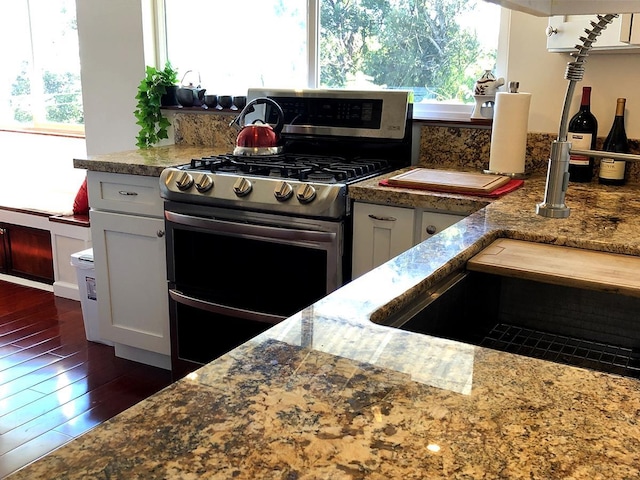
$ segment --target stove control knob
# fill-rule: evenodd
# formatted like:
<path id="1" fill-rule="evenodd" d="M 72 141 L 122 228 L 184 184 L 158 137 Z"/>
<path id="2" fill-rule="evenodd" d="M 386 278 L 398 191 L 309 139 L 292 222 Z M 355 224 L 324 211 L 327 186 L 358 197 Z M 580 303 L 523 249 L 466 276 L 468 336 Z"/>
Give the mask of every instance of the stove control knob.
<path id="1" fill-rule="evenodd" d="M 250 181 L 245 178 L 240 178 L 233 184 L 233 191 L 238 197 L 242 197 L 248 195 L 252 189 L 252 185 Z"/>
<path id="2" fill-rule="evenodd" d="M 194 182 L 193 177 L 189 173 L 185 172 L 180 172 L 177 177 L 175 182 L 178 189 L 182 191 L 188 190 L 192 186 Z"/>
<path id="3" fill-rule="evenodd" d="M 307 184 L 302 184 L 298 189 L 296 193 L 297 198 L 299 202 L 304 204 L 309 203 L 314 200 L 316 196 L 316 192 L 315 188 L 311 185 Z"/>
<path id="4" fill-rule="evenodd" d="M 293 193 L 293 188 L 288 182 L 282 181 L 277 187 L 274 192 L 275 198 L 280 201 L 284 201 L 288 200 L 292 197 Z"/>
<path id="5" fill-rule="evenodd" d="M 195 187 L 200 193 L 204 193 L 211 189 L 214 185 L 214 184 L 210 176 L 206 174 L 201 174 L 195 178 Z"/>

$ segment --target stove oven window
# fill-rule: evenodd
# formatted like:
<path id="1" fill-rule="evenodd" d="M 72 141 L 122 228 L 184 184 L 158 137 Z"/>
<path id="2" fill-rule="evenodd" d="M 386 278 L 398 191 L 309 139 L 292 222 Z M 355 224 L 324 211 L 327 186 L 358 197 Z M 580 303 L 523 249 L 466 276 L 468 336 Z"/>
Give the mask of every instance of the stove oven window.
<path id="1" fill-rule="evenodd" d="M 325 251 L 299 246 L 242 238 L 179 229 L 174 231 L 175 278 L 178 289 L 184 293 L 219 304 L 264 313 L 289 316 L 325 296 L 327 282 L 326 273 L 327 255 Z"/>

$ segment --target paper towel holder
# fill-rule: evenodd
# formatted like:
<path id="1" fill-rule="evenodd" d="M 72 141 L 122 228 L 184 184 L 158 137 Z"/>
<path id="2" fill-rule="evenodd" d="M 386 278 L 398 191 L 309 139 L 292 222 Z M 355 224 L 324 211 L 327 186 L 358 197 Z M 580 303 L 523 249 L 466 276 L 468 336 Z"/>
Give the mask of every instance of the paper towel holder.
<path id="1" fill-rule="evenodd" d="M 525 172 L 503 172 L 487 169 L 483 170 L 484 175 L 485 174 L 499 175 L 503 176 L 507 176 L 513 179 L 525 179 L 529 177 L 531 173 Z M 508 87 L 509 93 L 518 93 L 519 86 L 519 82 L 515 81 L 509 81 Z"/>

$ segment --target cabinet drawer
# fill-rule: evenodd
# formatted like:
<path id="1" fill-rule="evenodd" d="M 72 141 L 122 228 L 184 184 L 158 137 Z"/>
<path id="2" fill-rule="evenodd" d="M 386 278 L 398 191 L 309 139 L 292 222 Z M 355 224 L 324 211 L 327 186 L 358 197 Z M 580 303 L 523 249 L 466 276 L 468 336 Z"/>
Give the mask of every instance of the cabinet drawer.
<path id="1" fill-rule="evenodd" d="M 159 179 L 154 177 L 87 171 L 88 182 L 89 203 L 92 209 L 111 211 L 157 217 L 163 217 L 163 202 L 159 192 Z"/>
<path id="2" fill-rule="evenodd" d="M 447 213 L 427 212 L 423 212 L 421 218 L 420 241 L 423 241 L 438 233 L 466 217 L 463 215 L 451 214 Z"/>

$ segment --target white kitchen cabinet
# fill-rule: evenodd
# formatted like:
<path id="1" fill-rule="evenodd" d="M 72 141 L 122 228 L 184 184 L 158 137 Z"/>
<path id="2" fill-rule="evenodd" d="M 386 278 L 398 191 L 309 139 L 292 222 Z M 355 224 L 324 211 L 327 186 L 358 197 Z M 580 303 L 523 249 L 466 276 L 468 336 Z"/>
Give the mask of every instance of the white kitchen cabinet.
<path id="1" fill-rule="evenodd" d="M 426 212 L 422 210 L 402 207 L 354 202 L 353 217 L 354 228 L 353 239 L 353 253 L 352 274 L 353 278 L 360 276 L 462 219 L 464 215 L 436 212 Z"/>
<path id="2" fill-rule="evenodd" d="M 640 51 L 640 14 L 623 14 L 614 20 L 601 34 L 593 45 L 591 53 L 627 53 Z M 574 45 L 581 44 L 580 37 L 585 35 L 584 29 L 591 28 L 590 21 L 597 21 L 596 15 L 560 15 L 550 17 L 547 32 L 548 36 L 547 43 L 547 49 L 551 52 L 572 52 L 576 50 Z M 606 13 L 617 13 L 615 12 L 602 12 Z"/>
<path id="3" fill-rule="evenodd" d="M 158 178 L 132 175 L 112 174 L 88 171 L 88 182 L 92 239 L 93 244 L 100 336 L 114 342 L 116 355 L 122 357 L 170 370 L 170 352 L 168 294 L 166 278 L 166 259 L 162 200 L 160 196 Z"/>
<path id="4" fill-rule="evenodd" d="M 436 212 L 422 212 L 421 217 L 421 225 L 419 230 L 420 234 L 419 239 L 420 242 L 425 240 L 463 219 L 466 216 L 457 214 Z"/>
<path id="5" fill-rule="evenodd" d="M 354 230 L 353 237 L 353 250 L 352 277 L 356 278 L 412 247 L 414 235 L 414 210 L 409 208 L 354 202 L 353 215 Z"/>
<path id="6" fill-rule="evenodd" d="M 528 13 L 533 15 L 546 17 L 551 15 L 584 14 L 589 14 L 594 12 L 605 13 L 621 13 L 636 12 L 640 11 L 640 0 L 484 0 L 486 1 L 497 4 L 505 8 Z"/>

